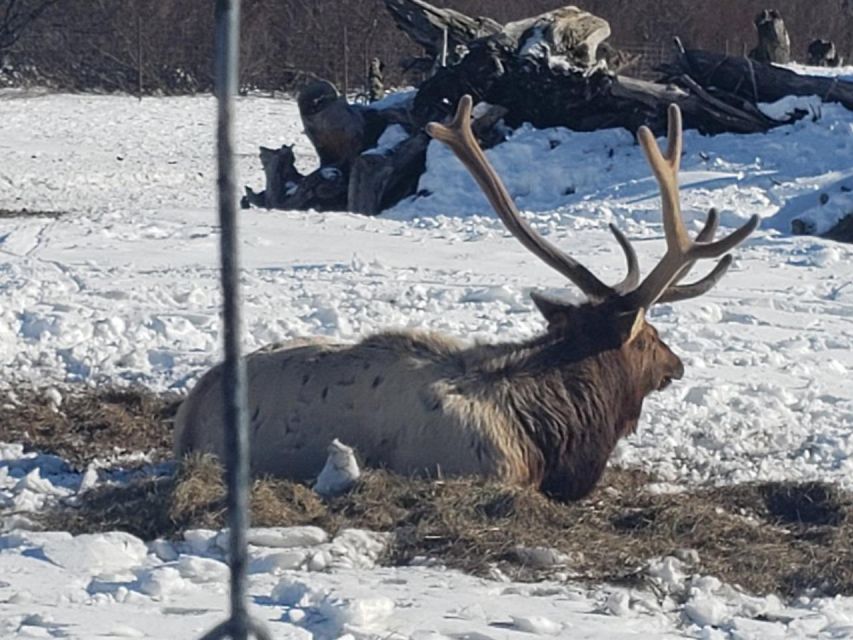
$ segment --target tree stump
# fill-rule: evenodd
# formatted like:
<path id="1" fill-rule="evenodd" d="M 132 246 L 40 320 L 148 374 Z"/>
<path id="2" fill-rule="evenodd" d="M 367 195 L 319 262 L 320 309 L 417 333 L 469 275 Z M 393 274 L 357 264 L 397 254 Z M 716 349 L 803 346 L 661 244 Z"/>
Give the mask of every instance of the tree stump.
<path id="1" fill-rule="evenodd" d="M 383 72 L 384 66 L 379 58 L 373 58 L 370 63 L 368 73 L 368 101 L 372 103 L 382 99 L 384 95 Z"/>
<path id="2" fill-rule="evenodd" d="M 829 67 L 836 67 L 841 66 L 842 60 L 838 53 L 835 45 L 832 41 L 821 39 L 816 39 L 809 44 L 807 53 L 808 53 L 807 63 L 812 66 Z"/>
<path id="3" fill-rule="evenodd" d="M 317 152 L 321 165 L 326 166 L 330 165 L 343 166 L 348 165 L 365 147 L 365 120 L 363 112 L 357 105 L 350 105 L 331 83 L 324 80 L 311 83 L 299 93 L 297 103 L 306 134 Z"/>
<path id="4" fill-rule="evenodd" d="M 420 131 L 389 151 L 369 151 L 358 156 L 352 164 L 347 195 L 347 210 L 368 215 L 377 215 L 385 208 L 414 192 L 425 165 L 426 150 L 430 139 L 426 133 Z"/>
<path id="5" fill-rule="evenodd" d="M 757 15 L 754 21 L 758 37 L 758 45 L 750 51 L 749 57 L 759 62 L 785 64 L 790 62 L 790 39 L 781 14 L 773 9 L 766 9 Z"/>

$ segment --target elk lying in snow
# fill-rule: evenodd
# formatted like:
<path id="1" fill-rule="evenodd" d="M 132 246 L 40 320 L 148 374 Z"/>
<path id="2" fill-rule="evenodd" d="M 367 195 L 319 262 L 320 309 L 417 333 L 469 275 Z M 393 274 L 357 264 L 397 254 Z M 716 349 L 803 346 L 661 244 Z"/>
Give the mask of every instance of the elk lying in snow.
<path id="1" fill-rule="evenodd" d="M 672 302 L 698 296 L 714 286 L 730 265 L 731 255 L 724 256 L 707 276 L 689 285 L 680 284 L 697 259 L 719 257 L 738 245 L 758 226 L 757 216 L 722 240 L 712 241 L 719 219 L 712 209 L 703 230 L 691 241 L 681 218 L 677 179 L 682 143 L 680 110 L 674 104 L 669 111 L 668 151 L 663 155 L 650 131 L 643 126 L 637 136 L 660 186 L 667 252 L 642 283 L 634 250 L 618 228 L 610 227 L 627 258 L 628 274 L 621 283 L 611 287 L 539 235 L 525 222 L 474 138 L 470 126 L 472 100 L 465 95 L 450 126 L 431 123 L 427 132 L 450 147 L 474 176 L 503 222 L 524 246 L 579 287 L 589 300 L 577 306 L 533 295 L 533 301 L 548 322 L 546 332 L 528 341 L 468 346 L 444 335 L 414 331 L 384 332 L 352 345 L 310 340 L 271 346 L 247 356 L 252 473 L 308 480 L 323 468 L 327 447 L 335 437 L 356 449 L 364 464 L 404 474 L 478 475 L 516 484 L 532 485 L 558 500 L 580 499 L 594 488 L 617 441 L 636 428 L 645 396 L 683 376 L 683 364 L 645 320 L 645 312 L 656 302 Z M 221 365 L 206 373 L 181 406 L 176 419 L 176 454 L 197 450 L 223 455 L 224 430 Z"/>

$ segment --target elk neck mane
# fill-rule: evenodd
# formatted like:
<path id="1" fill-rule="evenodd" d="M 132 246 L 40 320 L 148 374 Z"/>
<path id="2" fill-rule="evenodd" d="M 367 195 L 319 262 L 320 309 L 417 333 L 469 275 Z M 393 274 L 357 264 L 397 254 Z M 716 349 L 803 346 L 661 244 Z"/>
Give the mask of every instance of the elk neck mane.
<path id="1" fill-rule="evenodd" d="M 577 499 L 588 493 L 598 480 L 617 441 L 636 427 L 645 390 L 640 389 L 617 339 L 606 328 L 597 333 L 571 324 L 550 328 L 544 333 L 527 340 L 467 345 L 441 334 L 417 331 L 384 332 L 367 338 L 362 344 L 404 351 L 411 356 L 445 364 L 455 379 L 444 381 L 454 393 L 488 402 L 505 413 L 516 432 L 517 442 L 522 443 L 531 477 L 542 490 L 558 499 L 567 500 Z"/>
<path id="2" fill-rule="evenodd" d="M 492 355 L 481 360 L 477 375 L 482 384 L 494 386 L 497 401 L 505 404 L 519 430 L 522 441 L 529 442 L 528 464 L 533 475 L 541 476 L 539 484 L 544 493 L 561 500 L 574 500 L 584 496 L 593 488 L 603 472 L 608 458 L 619 439 L 635 429 L 646 390 L 638 388 L 639 383 L 616 338 L 605 329 L 599 335 L 572 325 L 549 330 L 544 334 L 524 343 L 496 345 Z"/>

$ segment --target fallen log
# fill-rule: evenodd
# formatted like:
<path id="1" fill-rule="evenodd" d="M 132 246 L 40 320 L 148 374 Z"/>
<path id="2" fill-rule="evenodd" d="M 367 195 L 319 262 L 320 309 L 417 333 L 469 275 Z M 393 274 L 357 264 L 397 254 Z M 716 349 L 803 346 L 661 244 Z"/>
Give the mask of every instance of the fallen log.
<path id="1" fill-rule="evenodd" d="M 446 117 L 462 95 L 471 94 L 475 99 L 504 107 L 507 111 L 504 120 L 509 127 L 514 128 L 526 122 L 538 128 L 561 126 L 580 131 L 588 131 L 611 127 L 623 127 L 633 132 L 641 125 L 649 126 L 658 135 L 666 132 L 666 109 L 672 103 L 679 104 L 683 111 L 685 128 L 694 128 L 709 134 L 724 132 L 752 133 L 765 131 L 790 121 L 775 120 L 763 114 L 751 103 L 737 96 L 728 97 L 711 94 L 695 83 L 689 87 L 655 83 L 614 74 L 603 68 L 581 70 L 569 65 L 554 64 L 550 57 L 519 57 L 516 41 L 498 35 L 472 43 L 468 56 L 455 66 L 441 69 L 421 86 L 415 98 L 413 113 L 417 125 Z"/>
<path id="2" fill-rule="evenodd" d="M 490 18 L 484 17 L 470 17 L 453 9 L 436 7 L 421 0 L 385 0 L 385 5 L 399 29 L 424 49 L 433 62 L 439 60 L 445 47 L 445 32 L 448 56 L 447 63 L 454 64 L 464 53 L 470 41 L 499 32 L 502 28 L 501 24 Z"/>
<path id="3" fill-rule="evenodd" d="M 576 68 L 591 68 L 598 63 L 598 47 L 610 34 L 610 24 L 604 19 L 571 5 L 552 10 L 539 15 L 501 25 L 493 20 L 482 18 L 471 18 L 451 9 L 440 9 L 420 0 L 384 0 L 399 28 L 424 49 L 426 55 L 437 60 L 441 56 L 446 31 L 449 57 L 445 66 L 453 66 L 466 56 L 471 44 L 486 39 L 496 38 L 514 48 L 520 57 L 558 57 Z"/>
<path id="4" fill-rule="evenodd" d="M 816 95 L 826 102 L 836 102 L 853 111 L 853 84 L 836 78 L 801 75 L 790 70 L 741 57 L 736 57 L 700 50 L 684 50 L 673 63 L 663 67 L 670 79 L 676 79 L 686 74 L 705 89 L 728 93 L 753 103 L 774 102 L 789 95 L 804 96 Z"/>

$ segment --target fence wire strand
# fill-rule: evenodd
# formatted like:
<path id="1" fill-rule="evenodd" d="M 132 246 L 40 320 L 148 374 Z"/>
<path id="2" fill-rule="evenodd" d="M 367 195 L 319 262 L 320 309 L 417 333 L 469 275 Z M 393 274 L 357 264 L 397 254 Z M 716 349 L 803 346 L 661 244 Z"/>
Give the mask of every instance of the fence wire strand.
<path id="1" fill-rule="evenodd" d="M 226 422 L 226 477 L 228 492 L 228 560 L 230 568 L 230 617 L 203 636 L 203 640 L 230 638 L 234 640 L 247 640 L 251 634 L 262 640 L 270 640 L 271 636 L 258 622 L 251 620 L 247 607 L 247 550 L 249 465 L 248 444 L 247 398 L 244 363 L 241 356 L 241 327 L 239 281 L 239 259 L 237 229 L 237 202 L 233 135 L 234 103 L 238 87 L 239 18 L 240 0 L 216 0 L 216 34 L 215 82 L 217 102 L 217 136 L 219 213 L 221 232 L 220 239 L 225 361 L 223 370 L 225 394 L 223 398 Z"/>

